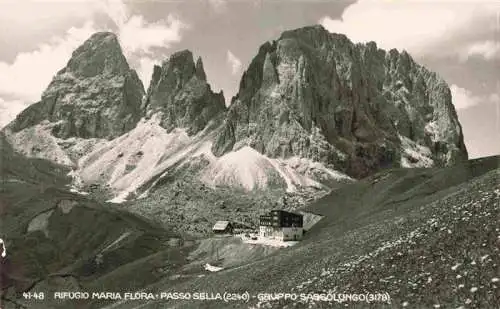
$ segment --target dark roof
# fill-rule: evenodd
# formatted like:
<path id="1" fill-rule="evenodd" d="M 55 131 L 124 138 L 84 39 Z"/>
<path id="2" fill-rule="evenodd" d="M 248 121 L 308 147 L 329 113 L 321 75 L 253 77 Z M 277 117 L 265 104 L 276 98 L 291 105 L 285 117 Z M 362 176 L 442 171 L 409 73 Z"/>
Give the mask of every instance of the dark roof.
<path id="1" fill-rule="evenodd" d="M 298 213 L 284 210 L 280 209 L 274 209 L 270 211 L 273 212 L 278 212 L 292 214 L 298 216 L 302 216 L 303 218 L 303 214 Z"/>

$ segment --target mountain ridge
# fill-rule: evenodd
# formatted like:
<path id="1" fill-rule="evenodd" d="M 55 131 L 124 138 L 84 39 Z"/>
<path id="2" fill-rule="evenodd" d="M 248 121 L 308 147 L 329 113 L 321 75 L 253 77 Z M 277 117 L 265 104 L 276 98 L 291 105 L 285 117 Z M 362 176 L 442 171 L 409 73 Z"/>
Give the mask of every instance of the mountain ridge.
<path id="1" fill-rule="evenodd" d="M 115 196 L 138 196 L 151 190 L 144 185 L 155 183 L 179 164 L 196 166 L 199 170 L 197 177 L 210 186 L 241 186 L 249 190 L 266 189 L 269 183 L 290 191 L 305 186 L 320 187 L 340 179 L 359 179 L 385 168 L 396 167 L 427 167 L 453 164 L 467 157 L 462 131 L 452 104 L 449 89 L 441 78 L 414 62 L 408 54 L 394 49 L 387 52 L 377 48 L 376 43 L 354 44 L 345 35 L 328 33 L 322 26 L 310 26 L 283 32 L 277 39 L 264 43 L 242 76 L 238 93 L 232 98 L 229 107 L 225 106 L 223 92 L 215 93 L 208 82 L 201 57 L 195 58 L 190 50 L 178 50 L 154 67 L 148 88 L 145 92 L 136 72 L 130 69 L 115 34 L 107 32 L 96 33 L 75 50 L 66 67 L 58 72 L 39 102 L 27 108 L 4 131 L 15 148 L 25 155 L 44 158 L 73 167 L 86 183 L 99 183 L 111 188 Z M 196 149 L 202 149 L 184 158 L 186 151 L 174 150 L 181 146 Z M 156 144 L 146 143 L 148 138 Z"/>

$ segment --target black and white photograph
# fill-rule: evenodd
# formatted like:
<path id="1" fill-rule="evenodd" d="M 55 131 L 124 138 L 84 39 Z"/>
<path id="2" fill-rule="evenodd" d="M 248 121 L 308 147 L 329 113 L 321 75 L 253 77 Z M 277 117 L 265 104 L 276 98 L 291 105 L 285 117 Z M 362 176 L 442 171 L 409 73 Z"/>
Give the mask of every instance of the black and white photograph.
<path id="1" fill-rule="evenodd" d="M 500 0 L 0 0 L 0 309 L 326 309 L 331 308 L 500 309 Z"/>

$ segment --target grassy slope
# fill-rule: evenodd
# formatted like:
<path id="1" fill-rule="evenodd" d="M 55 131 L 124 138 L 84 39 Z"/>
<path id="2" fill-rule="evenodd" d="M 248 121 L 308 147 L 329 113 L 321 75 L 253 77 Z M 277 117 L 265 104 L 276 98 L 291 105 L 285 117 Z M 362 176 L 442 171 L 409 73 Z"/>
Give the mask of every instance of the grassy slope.
<path id="1" fill-rule="evenodd" d="M 12 300 L 26 307 L 32 307 L 35 303 L 23 302 L 19 298 L 21 291 L 44 291 L 59 290 L 70 285 L 70 290 L 116 290 L 128 288 L 135 289 L 156 281 L 186 264 L 189 246 L 170 246 L 168 240 L 179 236 L 132 214 L 111 208 L 96 201 L 67 191 L 65 187 L 69 180 L 66 176 L 67 171 L 61 167 L 46 161 L 30 159 L 17 155 L 2 138 L 0 200 L 1 204 L 0 221 L 0 235 L 6 242 L 8 253 L 6 258 L 0 260 L 0 291 L 2 308 L 15 308 Z M 124 233 L 130 234 L 116 246 L 103 254 L 102 263 L 96 263 L 96 257 L 99 252 L 119 238 Z M 40 214 L 49 214 L 44 226 L 39 224 L 40 230 L 28 232 L 27 229 L 35 218 L 40 218 Z M 36 303 L 37 308 L 56 308 L 56 303 Z M 73 206 L 70 212 L 64 212 L 60 206 L 65 204 Z"/>
<path id="2" fill-rule="evenodd" d="M 246 265 L 180 283 L 168 290 L 220 292 L 228 291 L 271 292 L 316 292 L 332 290 L 357 293 L 368 292 L 388 292 L 392 299 L 390 308 L 400 308 L 406 300 L 412 308 L 430 307 L 435 304 L 456 307 L 471 302 L 470 308 L 491 308 L 499 303 L 498 285 L 491 282 L 492 277 L 498 273 L 500 262 L 498 242 L 500 215 L 500 204 L 499 157 L 492 157 L 470 161 L 461 166 L 439 169 L 394 170 L 384 172 L 336 191 L 313 204 L 307 209 L 327 216 L 309 232 L 302 243 Z M 227 303 L 206 301 L 178 303 L 176 308 L 242 308 L 242 302 Z M 457 263 L 463 263 L 461 282 L 452 269 Z M 154 302 L 141 308 L 164 308 L 168 303 Z M 118 308 L 135 308 L 145 302 L 132 302 Z M 336 304 L 316 303 L 313 307 L 331 308 Z M 160 283 L 151 287 L 152 291 L 165 290 L 164 286 Z M 288 303 L 289 307 L 307 308 L 310 304 L 294 304 Z M 274 303 L 273 308 L 284 308 L 286 303 Z M 471 287 L 478 287 L 478 292 L 470 292 Z M 358 307 L 368 306 L 357 303 Z M 171 300 L 168 306 L 173 307 Z"/>

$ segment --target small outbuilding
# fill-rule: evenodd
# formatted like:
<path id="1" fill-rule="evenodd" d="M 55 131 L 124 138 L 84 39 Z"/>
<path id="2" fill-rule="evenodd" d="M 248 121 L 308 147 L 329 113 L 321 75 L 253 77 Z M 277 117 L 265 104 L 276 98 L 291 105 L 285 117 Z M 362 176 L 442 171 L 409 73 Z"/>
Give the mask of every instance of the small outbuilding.
<path id="1" fill-rule="evenodd" d="M 214 234 L 233 234 L 233 230 L 234 228 L 232 223 L 228 221 L 217 221 L 213 227 L 213 229 L 212 229 Z"/>

